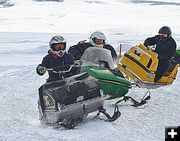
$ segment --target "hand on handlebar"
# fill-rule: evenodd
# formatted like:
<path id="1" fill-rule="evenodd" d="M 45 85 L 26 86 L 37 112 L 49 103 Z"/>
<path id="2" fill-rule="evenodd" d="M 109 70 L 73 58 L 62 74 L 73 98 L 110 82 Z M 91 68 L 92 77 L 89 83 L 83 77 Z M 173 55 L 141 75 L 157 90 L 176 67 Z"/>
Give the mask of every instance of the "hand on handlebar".
<path id="1" fill-rule="evenodd" d="M 82 64 L 81 60 L 76 60 L 74 64 L 74 67 L 80 67 Z"/>
<path id="2" fill-rule="evenodd" d="M 147 46 L 147 49 L 150 50 L 151 50 L 152 46 Z"/>
<path id="3" fill-rule="evenodd" d="M 46 67 L 39 65 L 38 66 L 36 69 L 36 72 L 40 75 L 42 75 L 46 73 L 47 69 Z"/>
<path id="4" fill-rule="evenodd" d="M 156 47 L 155 45 L 151 46 L 150 45 L 146 47 L 148 48 L 146 49 L 154 51 Z"/>

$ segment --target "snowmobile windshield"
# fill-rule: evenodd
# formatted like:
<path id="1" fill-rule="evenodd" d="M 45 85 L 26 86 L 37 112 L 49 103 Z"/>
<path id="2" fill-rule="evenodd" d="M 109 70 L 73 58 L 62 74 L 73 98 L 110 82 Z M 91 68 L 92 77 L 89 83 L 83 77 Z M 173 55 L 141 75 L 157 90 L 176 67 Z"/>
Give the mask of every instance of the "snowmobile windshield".
<path id="1" fill-rule="evenodd" d="M 99 65 L 103 62 L 107 65 L 108 63 L 108 67 L 111 69 L 114 69 L 115 67 L 112 56 L 111 57 L 111 52 L 109 50 L 102 48 L 92 47 L 88 47 L 90 48 L 87 48 L 81 58 L 82 66 L 101 66 Z"/>

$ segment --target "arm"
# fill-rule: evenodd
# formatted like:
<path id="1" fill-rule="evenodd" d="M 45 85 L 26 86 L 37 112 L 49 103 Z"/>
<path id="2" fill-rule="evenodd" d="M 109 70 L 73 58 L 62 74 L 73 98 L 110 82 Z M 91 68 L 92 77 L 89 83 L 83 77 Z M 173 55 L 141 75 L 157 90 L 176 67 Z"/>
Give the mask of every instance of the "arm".
<path id="1" fill-rule="evenodd" d="M 74 58 L 76 60 L 80 60 L 81 57 L 84 52 L 83 49 L 83 44 L 76 44 L 78 45 L 71 46 L 68 51 Z"/>
<path id="2" fill-rule="evenodd" d="M 36 70 L 37 74 L 42 76 L 43 74 L 44 76 L 44 72 L 45 74 L 48 67 L 48 61 L 47 57 L 44 57 L 42 63 L 37 66 Z"/>
<path id="3" fill-rule="evenodd" d="M 156 44 L 156 35 L 155 37 L 147 38 L 144 42 L 144 46 L 149 47 L 147 46 L 152 46 Z"/>

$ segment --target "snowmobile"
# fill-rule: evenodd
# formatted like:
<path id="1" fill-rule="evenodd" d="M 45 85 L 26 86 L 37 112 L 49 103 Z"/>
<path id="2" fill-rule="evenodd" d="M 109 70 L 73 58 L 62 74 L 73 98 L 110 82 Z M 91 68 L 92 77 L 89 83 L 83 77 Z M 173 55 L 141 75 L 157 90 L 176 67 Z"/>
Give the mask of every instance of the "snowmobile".
<path id="1" fill-rule="evenodd" d="M 80 60 L 81 64 L 81 72 L 86 72 L 91 76 L 97 79 L 100 83 L 104 91 L 104 95 L 108 96 L 107 100 L 108 99 L 122 98 L 124 99 L 120 99 L 116 104 L 122 101 L 126 101 L 130 100 L 133 104 L 133 106 L 140 106 L 146 103 L 146 99 L 147 100 L 151 97 L 149 96 L 145 98 L 145 97 L 139 102 L 128 96 L 125 96 L 128 92 L 131 87 L 136 84 L 132 83 L 129 83 L 131 82 L 126 79 L 125 79 L 122 73 L 116 69 L 115 64 L 112 58 L 110 51 L 103 48 L 91 47 L 87 49 L 86 49 Z M 149 92 L 146 94 L 145 95 L 149 94 Z"/>
<path id="2" fill-rule="evenodd" d="M 125 76 L 126 74 L 126 78 L 131 79 L 136 82 L 143 86 L 148 87 L 148 84 L 151 88 L 152 87 L 156 85 L 162 86 L 160 85 L 165 85 L 173 83 L 173 82 L 176 78 L 177 73 L 178 71 L 178 67 L 179 65 L 173 59 L 170 61 L 170 65 L 168 70 L 165 73 L 161 79 L 156 83 L 154 83 L 155 72 L 156 72 L 158 64 L 158 54 L 149 49 L 142 44 L 133 47 L 121 57 L 117 67 Z"/>
<path id="3" fill-rule="evenodd" d="M 119 118 L 121 114 L 117 106 L 115 106 L 114 115 L 111 117 L 106 111 L 103 107 L 105 102 L 105 98 L 103 95 L 103 90 L 100 84 L 97 80 L 92 77 L 91 77 L 86 73 L 82 73 L 76 75 L 59 80 L 51 82 L 47 82 L 40 87 L 39 90 L 39 98 L 38 102 L 39 116 L 41 123 L 49 124 L 61 127 L 62 126 L 66 128 L 67 129 L 73 129 L 77 123 L 81 122 L 89 113 L 93 112 L 98 111 L 98 116 L 101 112 L 102 113 L 107 117 L 109 122 L 114 121 Z M 71 66 L 70 66 L 68 70 L 61 71 L 61 70 L 57 71 L 57 68 L 52 68 L 46 70 L 51 71 L 55 73 L 57 73 L 62 76 L 65 76 L 66 73 L 70 72 L 70 70 L 76 66 L 73 65 Z"/>

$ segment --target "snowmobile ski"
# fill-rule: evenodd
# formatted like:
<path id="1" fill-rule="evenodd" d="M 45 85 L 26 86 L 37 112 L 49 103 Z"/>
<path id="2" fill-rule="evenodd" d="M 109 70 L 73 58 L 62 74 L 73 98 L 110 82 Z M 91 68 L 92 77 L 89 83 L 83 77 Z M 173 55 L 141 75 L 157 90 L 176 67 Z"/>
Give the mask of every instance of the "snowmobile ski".
<path id="1" fill-rule="evenodd" d="M 116 104 L 121 103 L 119 102 L 126 101 L 124 102 L 128 101 L 131 101 L 133 104 L 130 106 L 138 107 L 143 105 L 147 103 L 147 100 L 151 99 L 150 98 L 150 91 L 147 91 L 143 98 L 142 98 L 140 102 L 139 102 L 131 97 L 129 96 L 124 96 L 123 99 L 120 100 L 115 103 Z M 149 96 L 146 96 L 147 95 Z"/>

